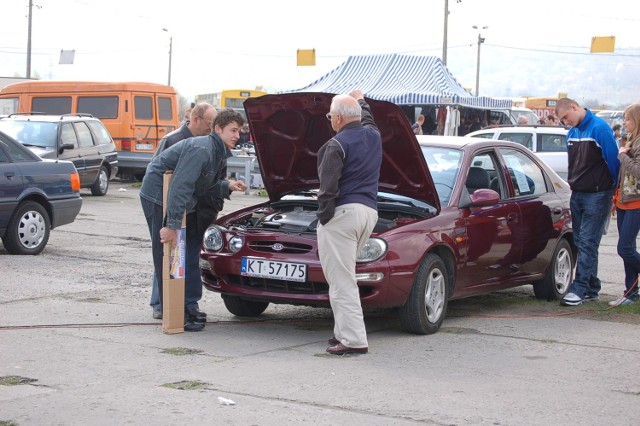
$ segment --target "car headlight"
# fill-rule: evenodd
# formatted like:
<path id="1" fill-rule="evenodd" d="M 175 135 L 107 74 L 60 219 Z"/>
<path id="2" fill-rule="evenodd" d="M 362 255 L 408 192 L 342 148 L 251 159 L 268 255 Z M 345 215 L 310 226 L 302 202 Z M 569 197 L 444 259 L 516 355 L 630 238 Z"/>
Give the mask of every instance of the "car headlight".
<path id="1" fill-rule="evenodd" d="M 243 241 L 242 237 L 238 236 L 234 236 L 229 240 L 228 247 L 230 252 L 235 253 L 239 252 L 243 245 Z"/>
<path id="2" fill-rule="evenodd" d="M 386 254 L 387 250 L 387 244 L 385 240 L 378 238 L 369 238 L 369 239 L 364 246 L 360 251 L 357 256 L 356 262 L 361 263 L 374 261 L 382 257 Z"/>
<path id="3" fill-rule="evenodd" d="M 203 238 L 203 245 L 205 249 L 209 250 L 216 251 L 220 250 L 223 246 L 223 239 L 222 234 L 219 228 L 215 225 L 209 227 L 205 232 Z"/>

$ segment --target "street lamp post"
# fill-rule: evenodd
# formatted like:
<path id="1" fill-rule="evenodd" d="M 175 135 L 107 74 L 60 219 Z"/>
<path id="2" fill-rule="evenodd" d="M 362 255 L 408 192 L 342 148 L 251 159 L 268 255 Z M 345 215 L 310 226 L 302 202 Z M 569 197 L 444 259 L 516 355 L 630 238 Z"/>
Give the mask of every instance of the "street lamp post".
<path id="1" fill-rule="evenodd" d="M 162 30 L 168 33 L 169 33 L 170 37 L 169 51 L 169 55 L 168 74 L 168 81 L 167 85 L 171 86 L 171 78 L 172 58 L 172 36 L 167 28 L 163 28 Z"/>
<path id="2" fill-rule="evenodd" d="M 480 31 L 478 32 L 477 51 L 477 58 L 476 81 L 476 88 L 475 92 L 476 96 L 479 96 L 479 81 L 480 67 L 481 45 L 486 40 L 481 35 Z M 488 28 L 488 26 L 483 26 L 481 29 L 484 30 Z M 473 28 L 476 29 L 480 30 L 478 26 L 474 25 Z"/>

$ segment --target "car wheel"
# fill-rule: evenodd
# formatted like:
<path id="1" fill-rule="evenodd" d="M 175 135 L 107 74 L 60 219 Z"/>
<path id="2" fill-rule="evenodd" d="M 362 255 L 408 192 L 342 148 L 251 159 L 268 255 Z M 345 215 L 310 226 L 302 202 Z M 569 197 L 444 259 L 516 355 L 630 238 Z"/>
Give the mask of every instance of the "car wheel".
<path id="1" fill-rule="evenodd" d="M 100 170 L 96 179 L 96 180 L 91 187 L 91 191 L 92 195 L 97 196 L 103 196 L 107 193 L 109 185 L 109 175 L 108 171 L 105 166 L 101 166 Z"/>
<path id="2" fill-rule="evenodd" d="M 571 246 L 566 239 L 561 239 L 554 252 L 551 263 L 544 278 L 533 283 L 534 294 L 536 298 L 550 301 L 559 300 L 567 293 L 573 278 L 573 258 Z"/>
<path id="3" fill-rule="evenodd" d="M 408 332 L 418 334 L 432 334 L 438 331 L 444 321 L 449 297 L 449 280 L 445 265 L 441 258 L 434 254 L 428 254 L 419 267 L 412 289 L 407 301 L 400 309 L 400 318 L 403 329 Z"/>
<path id="4" fill-rule="evenodd" d="M 236 296 L 222 295 L 223 301 L 228 311 L 236 316 L 253 317 L 261 314 L 265 311 L 269 304 L 269 302 L 250 301 Z"/>
<path id="5" fill-rule="evenodd" d="M 3 242 L 8 252 L 12 254 L 27 255 L 38 255 L 44 248 L 49 240 L 50 226 L 49 217 L 45 209 L 41 204 L 32 201 L 28 201 L 20 204 L 9 221 Z"/>

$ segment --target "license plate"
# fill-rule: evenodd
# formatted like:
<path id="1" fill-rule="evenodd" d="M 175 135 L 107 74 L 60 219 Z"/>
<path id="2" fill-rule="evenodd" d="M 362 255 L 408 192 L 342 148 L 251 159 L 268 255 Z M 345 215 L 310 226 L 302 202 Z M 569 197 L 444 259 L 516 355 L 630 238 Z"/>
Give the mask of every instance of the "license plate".
<path id="1" fill-rule="evenodd" d="M 135 146 L 136 150 L 152 150 L 154 149 L 152 144 L 136 144 Z"/>
<path id="2" fill-rule="evenodd" d="M 245 276 L 302 282 L 306 281 L 307 265 L 302 263 L 298 263 L 275 261 L 262 258 L 243 257 L 241 267 L 241 275 Z"/>

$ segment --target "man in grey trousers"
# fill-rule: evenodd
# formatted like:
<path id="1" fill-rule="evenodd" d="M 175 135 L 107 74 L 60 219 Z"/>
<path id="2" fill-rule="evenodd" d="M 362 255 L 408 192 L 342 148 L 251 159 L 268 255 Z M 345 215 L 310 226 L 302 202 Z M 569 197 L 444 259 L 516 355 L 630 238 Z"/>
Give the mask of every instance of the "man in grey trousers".
<path id="1" fill-rule="evenodd" d="M 368 344 L 355 271 L 357 254 L 369 238 L 378 218 L 377 209 L 378 183 L 382 158 L 381 136 L 361 91 L 355 90 L 348 95 L 338 95 L 334 97 L 327 117 L 337 134 L 322 146 L 318 152 L 318 170 L 320 185 L 318 197 L 319 207 L 317 214 L 320 224 L 317 230 L 319 255 L 323 271 L 329 285 L 329 297 L 334 316 L 334 335 L 329 341 L 327 352 L 337 355 L 350 354 L 363 354 L 368 352 Z"/>

